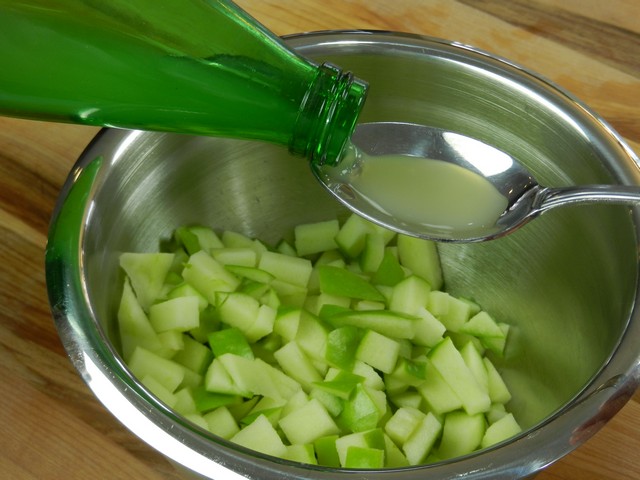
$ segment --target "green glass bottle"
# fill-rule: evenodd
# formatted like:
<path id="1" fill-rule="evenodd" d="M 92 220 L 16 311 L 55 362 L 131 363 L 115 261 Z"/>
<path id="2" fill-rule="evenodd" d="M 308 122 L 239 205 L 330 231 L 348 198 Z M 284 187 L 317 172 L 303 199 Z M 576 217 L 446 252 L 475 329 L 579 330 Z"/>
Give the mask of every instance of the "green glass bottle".
<path id="1" fill-rule="evenodd" d="M 352 132 L 366 96 L 366 83 L 330 64 L 317 65 L 287 48 L 279 39 L 229 0 L 0 0 L 0 115 L 73 123 L 263 140 L 287 146 L 292 153 L 304 156 L 317 165 L 334 163 Z"/>

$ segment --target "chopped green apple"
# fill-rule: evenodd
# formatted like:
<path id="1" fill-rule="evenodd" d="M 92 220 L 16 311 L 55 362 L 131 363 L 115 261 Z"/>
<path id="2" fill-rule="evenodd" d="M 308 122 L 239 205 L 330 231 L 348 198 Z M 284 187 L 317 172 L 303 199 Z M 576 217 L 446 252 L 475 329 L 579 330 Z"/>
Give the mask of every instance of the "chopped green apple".
<path id="1" fill-rule="evenodd" d="M 442 270 L 436 244 L 434 242 L 410 236 L 399 234 L 397 237 L 397 242 L 399 259 L 401 264 L 410 270 L 416 275 L 426 280 L 433 289 L 438 290 L 442 287 L 443 283 Z"/>
<path id="2" fill-rule="evenodd" d="M 295 246 L 298 256 L 304 256 L 324 252 L 324 251 L 336 249 L 338 246 L 335 239 L 338 233 L 340 228 L 338 220 L 335 219 L 326 221 L 307 224 L 303 224 L 296 226 L 294 230 Z"/>
<path id="3" fill-rule="evenodd" d="M 120 255 L 120 265 L 129 279 L 143 310 L 147 311 L 151 305 L 159 296 L 163 289 L 165 278 L 173 263 L 174 257 L 173 253 L 133 253 L 128 252 Z"/>
<path id="4" fill-rule="evenodd" d="M 311 399 L 307 404 L 290 413 L 279 421 L 279 425 L 287 438 L 292 444 L 304 444 L 311 443 L 322 437 L 339 433 L 339 429 L 334 420 L 329 414 L 323 405 L 316 399 Z"/>
<path id="5" fill-rule="evenodd" d="M 231 441 L 247 448 L 266 454 L 279 457 L 284 457 L 287 452 L 287 448 L 274 427 L 264 415 L 260 415 L 251 423 L 239 431 L 230 438 Z"/>
<path id="6" fill-rule="evenodd" d="M 229 439 L 239 432 L 239 427 L 237 423 L 227 407 L 222 406 L 203 415 L 204 418 L 207 422 L 209 431 L 220 436 L 221 438 Z"/>
<path id="7" fill-rule="evenodd" d="M 438 450 L 438 456 L 443 459 L 448 459 L 467 454 L 472 452 L 480 446 L 486 430 L 486 421 L 484 415 L 477 413 L 471 415 L 463 411 L 456 411 L 448 414 L 445 417 L 442 434 L 442 438 Z"/>
<path id="8" fill-rule="evenodd" d="M 491 401 L 487 391 L 478 383 L 473 372 L 466 364 L 461 354 L 456 348 L 450 338 L 446 338 L 429 353 L 429 359 L 461 401 L 464 409 L 470 415 L 481 413 L 488 411 L 491 405 Z"/>
<path id="9" fill-rule="evenodd" d="M 511 413 L 507 413 L 501 418 L 490 425 L 486 430 L 481 442 L 481 447 L 486 448 L 500 442 L 508 439 L 521 432 L 521 428 Z"/>
<path id="10" fill-rule="evenodd" d="M 330 265 L 321 265 L 318 269 L 321 292 L 336 295 L 362 300 L 384 301 L 384 296 L 365 278 L 346 269 Z"/>
<path id="11" fill-rule="evenodd" d="M 118 314 L 118 326 L 123 356 L 133 375 L 158 399 L 196 425 L 247 448 L 295 462 L 350 469 L 397 468 L 447 459 L 500 443 L 521 431 L 507 404 L 512 398 L 506 383 L 485 351 L 504 357 L 509 328 L 472 302 L 442 291 L 442 272 L 435 243 L 396 234 L 351 215 L 342 225 L 334 220 L 299 225 L 293 233 L 293 244 L 282 239 L 273 250 L 260 241 L 238 232 L 224 231 L 220 235 L 203 225 L 176 229 L 169 254 L 122 254 L 121 263 L 125 276 Z"/>

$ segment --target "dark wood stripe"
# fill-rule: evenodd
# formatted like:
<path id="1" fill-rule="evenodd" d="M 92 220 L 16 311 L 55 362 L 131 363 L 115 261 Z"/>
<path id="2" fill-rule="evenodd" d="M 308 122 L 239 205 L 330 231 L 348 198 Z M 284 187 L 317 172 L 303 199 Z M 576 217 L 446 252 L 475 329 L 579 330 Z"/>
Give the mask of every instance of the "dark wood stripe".
<path id="1" fill-rule="evenodd" d="M 538 36 L 550 39 L 577 51 L 599 59 L 604 63 L 629 74 L 637 75 L 640 71 L 640 34 L 554 7 L 527 0 L 458 0 L 463 4 L 492 15 Z"/>
<path id="2" fill-rule="evenodd" d="M 0 209 L 4 210 L 11 215 L 14 215 L 39 232 L 47 234 L 50 217 L 61 187 L 54 183 L 39 172 L 28 168 L 32 165 L 21 164 L 18 158 L 0 152 Z"/>

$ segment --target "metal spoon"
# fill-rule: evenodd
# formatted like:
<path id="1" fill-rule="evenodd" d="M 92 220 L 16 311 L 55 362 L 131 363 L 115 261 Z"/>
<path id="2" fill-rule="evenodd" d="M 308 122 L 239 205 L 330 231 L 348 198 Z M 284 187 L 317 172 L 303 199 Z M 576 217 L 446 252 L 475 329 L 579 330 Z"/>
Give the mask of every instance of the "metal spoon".
<path id="1" fill-rule="evenodd" d="M 640 202 L 640 186 L 608 185 L 593 185 L 552 188 L 540 186 L 530 173 L 513 157 L 487 144 L 460 134 L 418 124 L 390 122 L 359 124 L 351 139 L 357 153 L 349 155 L 336 167 L 323 167 L 313 170 L 317 177 L 336 198 L 353 211 L 378 224 L 398 232 L 427 239 L 446 242 L 479 242 L 501 237 L 519 228 L 548 210 L 559 206 L 588 203 L 611 203 L 634 204 Z M 370 159 L 383 155 L 398 155 L 416 157 L 421 161 L 438 160 L 457 165 L 487 180 L 504 198 L 506 207 L 496 213 L 495 219 L 482 223 L 471 222 L 467 225 L 448 225 L 419 222 L 396 211 L 391 213 L 375 199 L 376 194 L 364 195 L 353 186 Z"/>

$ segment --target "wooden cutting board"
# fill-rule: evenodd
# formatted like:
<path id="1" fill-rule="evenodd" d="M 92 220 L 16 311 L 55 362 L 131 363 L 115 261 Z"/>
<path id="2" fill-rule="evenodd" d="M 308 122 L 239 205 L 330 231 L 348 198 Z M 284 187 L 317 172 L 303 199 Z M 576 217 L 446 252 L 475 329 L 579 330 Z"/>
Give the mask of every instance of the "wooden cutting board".
<path id="1" fill-rule="evenodd" d="M 45 290 L 43 256 L 49 219 L 57 195 L 74 161 L 97 131 L 93 128 L 0 118 L 0 479 L 178 479 L 173 467 L 131 434 L 103 409 L 74 371 L 61 346 L 51 320 Z M 640 154 L 640 3 L 636 0 L 457 0 L 238 0 L 239 4 L 277 34 L 330 29 L 377 29 L 402 31 L 444 38 L 479 47 L 531 68 L 572 92 L 602 115 Z M 614 419 L 582 447 L 539 474 L 538 480 L 640 480 L 640 396 L 638 392 Z"/>

